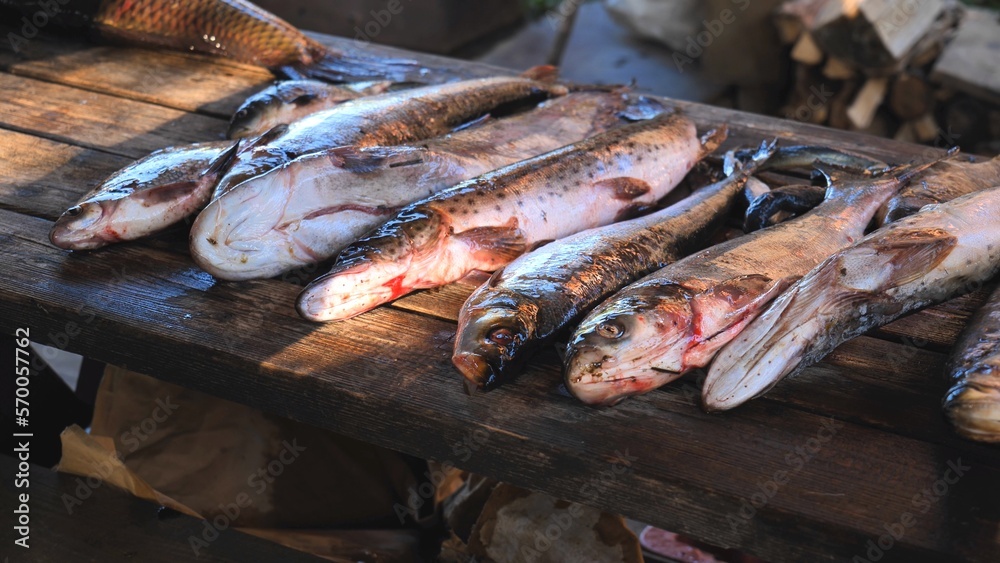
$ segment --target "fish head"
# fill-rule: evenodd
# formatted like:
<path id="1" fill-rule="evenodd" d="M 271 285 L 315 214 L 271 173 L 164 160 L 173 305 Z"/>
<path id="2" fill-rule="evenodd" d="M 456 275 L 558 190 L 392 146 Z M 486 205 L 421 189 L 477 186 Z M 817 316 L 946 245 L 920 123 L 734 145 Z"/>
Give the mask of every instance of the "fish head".
<path id="1" fill-rule="evenodd" d="M 348 319 L 421 288 L 426 287 L 423 282 L 424 276 L 435 276 L 431 269 L 439 266 L 435 259 L 450 227 L 443 221 L 441 216 L 432 210 L 406 209 L 366 237 L 345 248 L 338 257 L 330 272 L 316 279 L 303 290 L 297 301 L 297 309 L 304 318 L 318 322 Z"/>
<path id="2" fill-rule="evenodd" d="M 305 111 L 306 107 L 315 103 L 317 99 L 324 97 L 330 86 L 321 82 L 309 80 L 294 80 L 279 83 L 263 90 L 247 99 L 236 111 L 231 119 L 228 135 L 230 139 L 244 138 L 261 134 L 282 122 L 282 114 L 292 114 L 287 117 L 298 116 L 297 108 Z"/>
<path id="3" fill-rule="evenodd" d="M 109 228 L 110 219 L 114 213 L 114 208 L 118 205 L 116 200 L 83 201 L 71 207 L 60 216 L 52 227 L 49 236 L 51 243 L 59 248 L 77 250 L 86 250 L 98 248 L 118 240 L 114 230 Z"/>
<path id="4" fill-rule="evenodd" d="M 490 390 L 510 380 L 522 369 L 525 359 L 537 342 L 534 337 L 539 307 L 514 292 L 494 290 L 487 284 L 477 290 L 468 300 L 459 315 L 458 328 L 452 360 L 455 366 L 469 382 L 484 390 Z"/>
<path id="5" fill-rule="evenodd" d="M 685 354 L 693 339 L 693 316 L 690 293 L 684 288 L 673 284 L 649 284 L 630 288 L 605 303 L 586 317 L 570 339 L 565 360 L 565 383 L 571 394 L 587 404 L 613 405 L 630 396 L 643 393 L 676 379 L 685 371 Z"/>

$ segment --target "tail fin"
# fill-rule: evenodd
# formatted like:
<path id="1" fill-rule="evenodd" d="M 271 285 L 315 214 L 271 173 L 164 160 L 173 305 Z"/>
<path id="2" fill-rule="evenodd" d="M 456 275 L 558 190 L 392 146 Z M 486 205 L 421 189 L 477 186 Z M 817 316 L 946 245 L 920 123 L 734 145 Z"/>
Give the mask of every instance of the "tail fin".
<path id="1" fill-rule="evenodd" d="M 707 131 L 700 139 L 700 142 L 702 146 L 702 156 L 712 153 L 728 138 L 728 127 L 724 124 Z"/>
<path id="2" fill-rule="evenodd" d="M 284 67 L 274 70 L 287 78 L 311 78 L 333 83 L 372 81 L 412 82 L 421 84 L 442 83 L 463 78 L 454 69 L 439 65 L 425 64 L 415 60 L 409 59 L 368 56 L 358 53 L 336 53 L 326 50 L 310 64 Z"/>
<path id="3" fill-rule="evenodd" d="M 909 182 L 912 178 L 933 166 L 941 162 L 952 158 L 959 153 L 959 147 L 955 146 L 948 150 L 945 155 L 920 165 L 901 165 L 887 170 L 883 174 L 891 174 L 896 176 L 897 180 L 903 183 Z"/>
<path id="4" fill-rule="evenodd" d="M 241 144 L 240 141 L 236 141 L 230 148 L 225 151 L 210 164 L 207 169 L 203 172 L 202 176 L 216 175 L 220 175 L 227 170 L 235 157 L 240 152 L 239 149 Z"/>

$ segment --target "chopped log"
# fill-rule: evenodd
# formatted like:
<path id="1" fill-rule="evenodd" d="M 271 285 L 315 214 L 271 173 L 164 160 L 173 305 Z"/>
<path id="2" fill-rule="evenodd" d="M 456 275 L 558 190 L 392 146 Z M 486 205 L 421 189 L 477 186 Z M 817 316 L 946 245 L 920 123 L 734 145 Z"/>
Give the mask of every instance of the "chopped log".
<path id="1" fill-rule="evenodd" d="M 921 142 L 927 142 L 936 138 L 940 132 L 936 121 L 931 113 L 927 113 L 919 118 L 909 122 L 917 139 Z"/>
<path id="2" fill-rule="evenodd" d="M 885 97 L 889 79 L 878 77 L 867 79 L 847 111 L 847 116 L 854 128 L 865 129 L 871 125 L 877 109 L 881 104 Z"/>
<path id="3" fill-rule="evenodd" d="M 995 103 L 1000 103 L 1000 32 L 1000 22 L 995 11 L 969 8 L 961 20 L 956 36 L 947 46 L 932 70 L 931 78 L 935 81 Z"/>
<path id="4" fill-rule="evenodd" d="M 822 72 L 825 77 L 835 80 L 846 80 L 854 77 L 856 73 L 855 68 L 848 62 L 839 58 L 830 56 L 827 60 Z"/>
<path id="5" fill-rule="evenodd" d="M 850 129 L 851 125 L 850 119 L 848 118 L 847 111 L 857 92 L 860 87 L 860 82 L 856 79 L 846 81 L 842 84 L 831 100 L 830 109 L 830 115 L 828 124 L 832 127 L 840 129 Z"/>
<path id="6" fill-rule="evenodd" d="M 848 2 L 838 1 L 825 3 L 818 14 L 810 31 L 816 41 L 827 54 L 848 60 L 860 67 L 873 70 L 890 69 L 915 45 L 928 29 L 944 7 L 942 0 L 857 0 Z"/>
<path id="7" fill-rule="evenodd" d="M 792 59 L 803 64 L 810 65 L 817 65 L 823 60 L 824 54 L 808 32 L 805 32 L 800 35 L 791 52 Z"/>
<path id="8" fill-rule="evenodd" d="M 900 119 L 907 120 L 915 119 L 930 112 L 933 107 L 932 91 L 928 83 L 923 79 L 912 73 L 903 73 L 893 79 L 888 102 L 889 107 Z"/>
<path id="9" fill-rule="evenodd" d="M 790 0 L 782 4 L 775 12 L 774 21 L 780 40 L 786 44 L 794 44 L 805 29 L 811 28 L 818 12 L 828 0 Z"/>
<path id="10" fill-rule="evenodd" d="M 783 113 L 786 118 L 809 123 L 820 124 L 825 123 L 829 115 L 829 107 L 831 96 L 824 90 L 825 86 L 819 73 L 815 67 L 800 64 L 795 67 L 795 80 L 791 94 L 787 103 L 783 109 Z"/>
<path id="11" fill-rule="evenodd" d="M 917 137 L 912 123 L 908 122 L 904 122 L 897 130 L 893 136 L 894 140 L 905 142 L 913 143 L 917 142 Z"/>

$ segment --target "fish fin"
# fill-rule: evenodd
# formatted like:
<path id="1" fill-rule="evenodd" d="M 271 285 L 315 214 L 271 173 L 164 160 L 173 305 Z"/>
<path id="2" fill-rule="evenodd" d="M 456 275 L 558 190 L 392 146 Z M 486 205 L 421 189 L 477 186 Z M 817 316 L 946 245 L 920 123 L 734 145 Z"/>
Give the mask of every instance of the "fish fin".
<path id="1" fill-rule="evenodd" d="M 470 121 L 464 123 L 452 129 L 452 132 L 456 132 L 465 130 L 480 126 L 490 121 L 492 118 L 491 114 L 487 113 Z"/>
<path id="2" fill-rule="evenodd" d="M 662 115 L 678 113 L 677 108 L 667 107 L 657 100 L 643 96 L 638 96 L 637 98 L 628 100 L 626 109 L 619 113 L 618 116 L 628 121 L 634 122 L 647 120 Z"/>
<path id="3" fill-rule="evenodd" d="M 288 124 L 279 124 L 260 135 L 246 142 L 238 151 L 239 154 L 245 153 L 256 147 L 267 145 L 288 131 Z"/>
<path id="4" fill-rule="evenodd" d="M 542 82 L 551 83 L 556 81 L 558 77 L 558 67 L 551 65 L 539 65 L 530 68 L 520 74 L 521 77 L 530 79 Z"/>
<path id="5" fill-rule="evenodd" d="M 389 147 L 360 147 L 352 145 L 347 145 L 327 150 L 326 155 L 335 166 L 356 174 L 364 174 L 387 168 L 393 168 L 422 163 L 427 150 L 422 148 L 405 146 Z"/>
<path id="6" fill-rule="evenodd" d="M 645 181 L 634 177 L 614 177 L 596 182 L 594 187 L 610 189 L 614 195 L 614 199 L 626 201 L 632 200 L 642 196 L 648 193 L 652 190 L 651 186 Z"/>
<path id="7" fill-rule="evenodd" d="M 505 268 L 501 267 L 496 270 L 493 273 L 489 278 L 486 283 L 486 287 L 491 288 L 495 287 L 498 282 Z"/>
<path id="8" fill-rule="evenodd" d="M 213 161 L 209 165 L 202 174 L 204 176 L 217 175 L 227 170 L 236 156 L 240 151 L 240 142 L 236 141 L 233 145 Z"/>
<path id="9" fill-rule="evenodd" d="M 701 324 L 701 319 L 721 319 L 721 326 L 700 326 L 704 341 L 710 339 L 717 333 L 731 326 L 735 322 L 752 315 L 795 282 L 798 277 L 788 277 L 775 280 L 762 274 L 751 274 L 733 278 L 720 283 L 709 289 L 694 296 L 690 302 L 696 323 Z"/>
<path id="10" fill-rule="evenodd" d="M 554 239 L 546 239 L 540 240 L 534 243 L 528 248 L 526 252 L 532 252 L 554 241 Z"/>
<path id="11" fill-rule="evenodd" d="M 847 251 L 838 258 L 841 285 L 861 291 L 878 292 L 901 286 L 914 281 L 938 266 L 950 253 L 957 244 L 957 238 L 944 229 L 901 230 L 894 232 L 891 241 L 884 238 L 869 240 Z"/>
<path id="12" fill-rule="evenodd" d="M 708 131 L 699 139 L 702 146 L 702 155 L 706 155 L 715 151 L 728 137 L 728 129 L 727 125 L 723 124 Z"/>
<path id="13" fill-rule="evenodd" d="M 300 94 L 290 101 L 291 104 L 297 106 L 303 106 L 308 104 L 314 100 L 319 96 L 314 93 Z"/>
<path id="14" fill-rule="evenodd" d="M 492 271 L 499 267 L 508 263 L 525 252 L 528 246 L 524 236 L 520 229 L 516 218 L 512 218 L 506 225 L 491 227 L 477 227 L 454 234 L 455 238 L 468 245 L 476 269 L 487 271 Z"/>

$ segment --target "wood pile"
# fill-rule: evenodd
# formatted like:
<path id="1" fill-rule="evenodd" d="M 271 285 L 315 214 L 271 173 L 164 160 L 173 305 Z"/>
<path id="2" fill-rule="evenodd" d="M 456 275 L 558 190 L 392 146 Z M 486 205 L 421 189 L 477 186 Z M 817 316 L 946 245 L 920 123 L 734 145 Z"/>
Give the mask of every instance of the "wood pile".
<path id="1" fill-rule="evenodd" d="M 780 114 L 791 119 L 939 146 L 961 145 L 965 151 L 986 154 L 1000 153 L 1000 14 L 995 10 L 969 7 L 952 0 L 787 0 L 775 11 L 774 20 L 780 40 L 788 47 L 792 59 L 790 89 Z"/>

